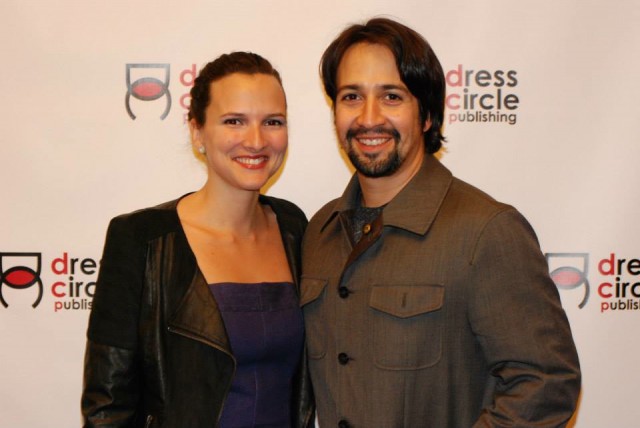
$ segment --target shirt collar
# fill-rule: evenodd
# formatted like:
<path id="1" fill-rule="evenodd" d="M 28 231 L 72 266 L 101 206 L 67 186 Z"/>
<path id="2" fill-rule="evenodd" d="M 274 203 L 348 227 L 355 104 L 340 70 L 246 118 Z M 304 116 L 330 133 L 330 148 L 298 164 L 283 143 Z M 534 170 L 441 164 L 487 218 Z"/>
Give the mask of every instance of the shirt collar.
<path id="1" fill-rule="evenodd" d="M 425 155 L 425 159 L 417 173 L 409 182 L 384 208 L 383 215 L 384 226 L 390 226 L 404 229 L 413 233 L 425 235 L 432 224 L 448 191 L 453 178 L 451 172 L 432 155 Z M 354 174 L 341 197 L 337 201 L 333 209 L 329 214 L 323 224 L 323 229 L 336 218 L 338 213 L 356 208 L 360 194 L 360 186 L 356 174 Z"/>

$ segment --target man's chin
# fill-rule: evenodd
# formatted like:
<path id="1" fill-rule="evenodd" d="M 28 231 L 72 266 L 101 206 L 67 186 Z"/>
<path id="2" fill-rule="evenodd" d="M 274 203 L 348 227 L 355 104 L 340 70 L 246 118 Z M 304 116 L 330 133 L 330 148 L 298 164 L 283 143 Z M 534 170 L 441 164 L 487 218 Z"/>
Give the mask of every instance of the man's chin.
<path id="1" fill-rule="evenodd" d="M 401 164 L 396 156 L 382 160 L 374 161 L 365 157 L 367 159 L 349 154 L 350 161 L 358 173 L 368 178 L 380 178 L 389 176 L 396 172 Z"/>

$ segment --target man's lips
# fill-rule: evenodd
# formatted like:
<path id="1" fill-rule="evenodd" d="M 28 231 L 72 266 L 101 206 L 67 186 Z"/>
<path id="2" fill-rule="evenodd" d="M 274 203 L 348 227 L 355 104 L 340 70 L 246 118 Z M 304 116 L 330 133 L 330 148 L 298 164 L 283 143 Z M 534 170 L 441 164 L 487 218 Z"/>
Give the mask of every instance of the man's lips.
<path id="1" fill-rule="evenodd" d="M 374 149 L 391 141 L 399 142 L 400 138 L 399 132 L 396 129 L 379 127 L 377 128 L 365 128 L 349 129 L 346 134 L 347 141 L 351 141 L 355 140 L 364 147 Z"/>

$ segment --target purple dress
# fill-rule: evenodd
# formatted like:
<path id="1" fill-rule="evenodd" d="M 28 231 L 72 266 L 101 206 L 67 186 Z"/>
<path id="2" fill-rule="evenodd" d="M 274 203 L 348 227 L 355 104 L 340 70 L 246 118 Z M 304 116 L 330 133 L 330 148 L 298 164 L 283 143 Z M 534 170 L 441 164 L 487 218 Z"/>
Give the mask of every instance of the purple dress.
<path id="1" fill-rule="evenodd" d="M 302 351 L 304 334 L 302 314 L 298 304 L 298 296 L 292 283 L 216 283 L 209 286 L 219 306 L 237 366 L 230 390 L 224 404 L 220 421 L 220 428 L 247 428 L 251 427 L 272 428 L 286 428 L 291 426 L 291 402 L 292 380 L 298 366 Z"/>

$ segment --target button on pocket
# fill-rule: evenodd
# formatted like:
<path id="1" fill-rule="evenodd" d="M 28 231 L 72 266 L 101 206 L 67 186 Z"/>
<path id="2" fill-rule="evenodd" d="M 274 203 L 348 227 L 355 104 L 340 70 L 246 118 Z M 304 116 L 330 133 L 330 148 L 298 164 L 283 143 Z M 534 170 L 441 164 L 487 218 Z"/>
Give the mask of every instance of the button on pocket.
<path id="1" fill-rule="evenodd" d="M 370 307 L 373 312 L 374 359 L 376 364 L 379 368 L 391 370 L 408 370 L 424 368 L 435 364 L 440 360 L 442 349 L 442 334 L 444 319 L 442 308 L 444 301 L 444 286 L 435 284 L 426 285 L 407 285 L 373 286 L 370 298 Z"/>
<path id="2" fill-rule="evenodd" d="M 303 311 L 305 327 L 305 335 L 307 342 L 308 357 L 311 359 L 320 359 L 324 357 L 326 353 L 326 330 L 325 325 L 327 320 L 325 315 L 326 309 L 323 304 L 324 298 L 324 293 L 328 280 L 305 277 L 303 276 L 301 280 L 300 295 L 300 305 Z"/>

